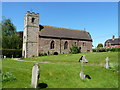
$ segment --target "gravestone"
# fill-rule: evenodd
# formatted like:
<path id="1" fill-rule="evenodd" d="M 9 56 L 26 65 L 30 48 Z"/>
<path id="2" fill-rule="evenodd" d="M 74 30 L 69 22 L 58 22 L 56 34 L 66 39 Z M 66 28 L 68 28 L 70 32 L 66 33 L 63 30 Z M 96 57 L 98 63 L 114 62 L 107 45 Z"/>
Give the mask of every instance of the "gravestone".
<path id="1" fill-rule="evenodd" d="M 84 80 L 85 80 L 85 76 L 83 71 L 81 71 L 80 74 L 80 78 Z"/>
<path id="2" fill-rule="evenodd" d="M 81 58 L 80 57 L 79 62 L 81 62 L 83 57 L 82 55 Z"/>
<path id="3" fill-rule="evenodd" d="M 12 57 L 13 59 L 13 54 Z"/>
<path id="4" fill-rule="evenodd" d="M 38 81 L 40 77 L 40 68 L 38 64 L 35 64 L 32 69 L 32 77 L 31 84 L 33 88 L 37 88 L 38 84 Z"/>
<path id="5" fill-rule="evenodd" d="M 109 69 L 110 65 L 109 67 L 109 58 L 108 57 L 104 60 L 106 60 L 106 64 L 103 66 L 107 69 Z"/>
<path id="6" fill-rule="evenodd" d="M 4 56 L 4 60 L 6 57 L 7 56 Z"/>
<path id="7" fill-rule="evenodd" d="M 82 61 L 81 66 L 81 70 L 80 74 L 79 74 L 81 79 L 85 80 L 84 70 L 83 61 L 82 59 L 81 63 Z"/>
<path id="8" fill-rule="evenodd" d="M 81 59 L 80 57 L 79 62 L 88 63 L 87 59 L 86 58 L 84 54 L 82 57 L 81 55 Z"/>
<path id="9" fill-rule="evenodd" d="M 82 60 L 81 63 L 82 61 L 81 66 L 81 70 L 80 74 L 79 74 L 81 79 L 84 80 L 87 78 L 90 79 L 92 78 L 88 75 L 85 75 L 84 72 L 84 65 Z"/>
<path id="10" fill-rule="evenodd" d="M 0 55 L 0 58 L 3 58 L 3 55 Z"/>

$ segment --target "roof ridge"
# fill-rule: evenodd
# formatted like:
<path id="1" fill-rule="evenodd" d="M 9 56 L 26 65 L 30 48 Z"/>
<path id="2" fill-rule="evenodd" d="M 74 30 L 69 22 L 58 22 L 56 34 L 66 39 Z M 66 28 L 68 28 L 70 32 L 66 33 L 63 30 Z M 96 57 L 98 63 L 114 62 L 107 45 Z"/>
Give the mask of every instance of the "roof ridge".
<path id="1" fill-rule="evenodd" d="M 76 31 L 80 31 L 87 32 L 84 30 L 80 30 L 67 28 L 58 27 L 54 26 L 42 25 L 42 26 L 55 28 L 61 29 L 65 30 L 63 29 L 67 30 Z"/>
<path id="2" fill-rule="evenodd" d="M 114 41 L 115 40 L 120 39 L 120 38 L 114 38 Z M 113 39 L 107 39 L 109 40 L 113 40 Z"/>

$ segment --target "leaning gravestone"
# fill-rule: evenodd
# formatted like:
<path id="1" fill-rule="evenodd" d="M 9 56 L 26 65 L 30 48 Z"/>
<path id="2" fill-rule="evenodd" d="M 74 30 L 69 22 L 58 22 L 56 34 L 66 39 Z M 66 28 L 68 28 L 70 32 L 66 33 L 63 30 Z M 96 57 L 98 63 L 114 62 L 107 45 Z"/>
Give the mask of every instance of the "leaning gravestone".
<path id="1" fill-rule="evenodd" d="M 109 69 L 110 65 L 109 67 L 109 61 L 108 63 L 109 59 L 108 56 L 105 60 L 106 60 L 106 63 L 104 67 L 107 69 Z"/>
<path id="2" fill-rule="evenodd" d="M 81 56 L 81 58 L 79 60 L 79 62 L 88 63 L 87 58 L 86 60 L 85 55 Z"/>
<path id="3" fill-rule="evenodd" d="M 37 88 L 38 82 L 40 75 L 40 68 L 38 64 L 35 64 L 32 69 L 32 77 L 31 84 L 33 88 Z"/>

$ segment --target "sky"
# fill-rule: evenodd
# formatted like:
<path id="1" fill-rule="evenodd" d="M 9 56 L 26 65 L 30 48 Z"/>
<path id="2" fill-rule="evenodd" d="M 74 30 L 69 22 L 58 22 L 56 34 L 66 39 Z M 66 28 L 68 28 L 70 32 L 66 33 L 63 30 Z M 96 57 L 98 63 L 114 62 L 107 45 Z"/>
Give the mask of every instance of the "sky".
<path id="1" fill-rule="evenodd" d="M 40 22 L 38 22 L 42 25 L 46 25 L 60 27 L 73 29 L 82 30 L 85 28 L 87 32 L 89 32 L 90 33 L 93 40 L 93 44 L 94 48 L 100 43 L 104 44 L 105 41 L 112 38 L 112 35 L 115 35 L 116 38 L 118 38 L 118 2 L 15 2 L 2 2 L 2 16 L 6 18 L 10 18 L 12 21 L 12 22 L 16 27 L 17 31 L 23 31 L 24 27 L 24 16 L 27 11 L 35 12 L 40 14 Z"/>

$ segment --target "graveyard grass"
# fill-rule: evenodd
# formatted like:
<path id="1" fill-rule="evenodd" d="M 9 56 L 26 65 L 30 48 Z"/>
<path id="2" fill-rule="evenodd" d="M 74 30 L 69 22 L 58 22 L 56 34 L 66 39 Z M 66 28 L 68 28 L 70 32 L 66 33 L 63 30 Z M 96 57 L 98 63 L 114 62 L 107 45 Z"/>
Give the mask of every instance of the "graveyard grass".
<path id="1" fill-rule="evenodd" d="M 48 88 L 118 88 L 118 78 L 120 78 L 120 73 L 118 73 L 118 66 L 117 68 L 118 62 L 118 53 L 116 52 L 103 52 L 101 53 L 88 53 L 70 54 L 66 54 L 45 56 L 28 58 L 24 59 L 24 60 L 48 62 L 61 63 L 66 63 L 64 64 L 54 64 L 38 63 L 40 66 L 40 78 L 39 83 L 44 83 L 48 85 L 47 89 Z M 3 73 L 10 72 L 16 77 L 16 80 L 12 81 L 3 82 L 2 87 L 5 88 L 32 88 L 31 85 L 31 80 L 32 66 L 37 63 L 33 62 L 25 62 L 15 61 L 9 58 L 5 58 L 7 59 L 2 59 L 2 67 Z M 90 75 L 91 77 L 91 79 L 81 80 L 79 74 L 81 70 L 81 65 L 79 61 L 79 59 L 82 55 L 86 55 L 86 60 L 87 58 L 88 62 L 87 64 L 84 64 L 84 73 Z M 105 58 L 108 57 L 109 57 L 109 61 L 112 66 L 112 68 L 108 70 L 103 67 L 105 63 Z"/>

